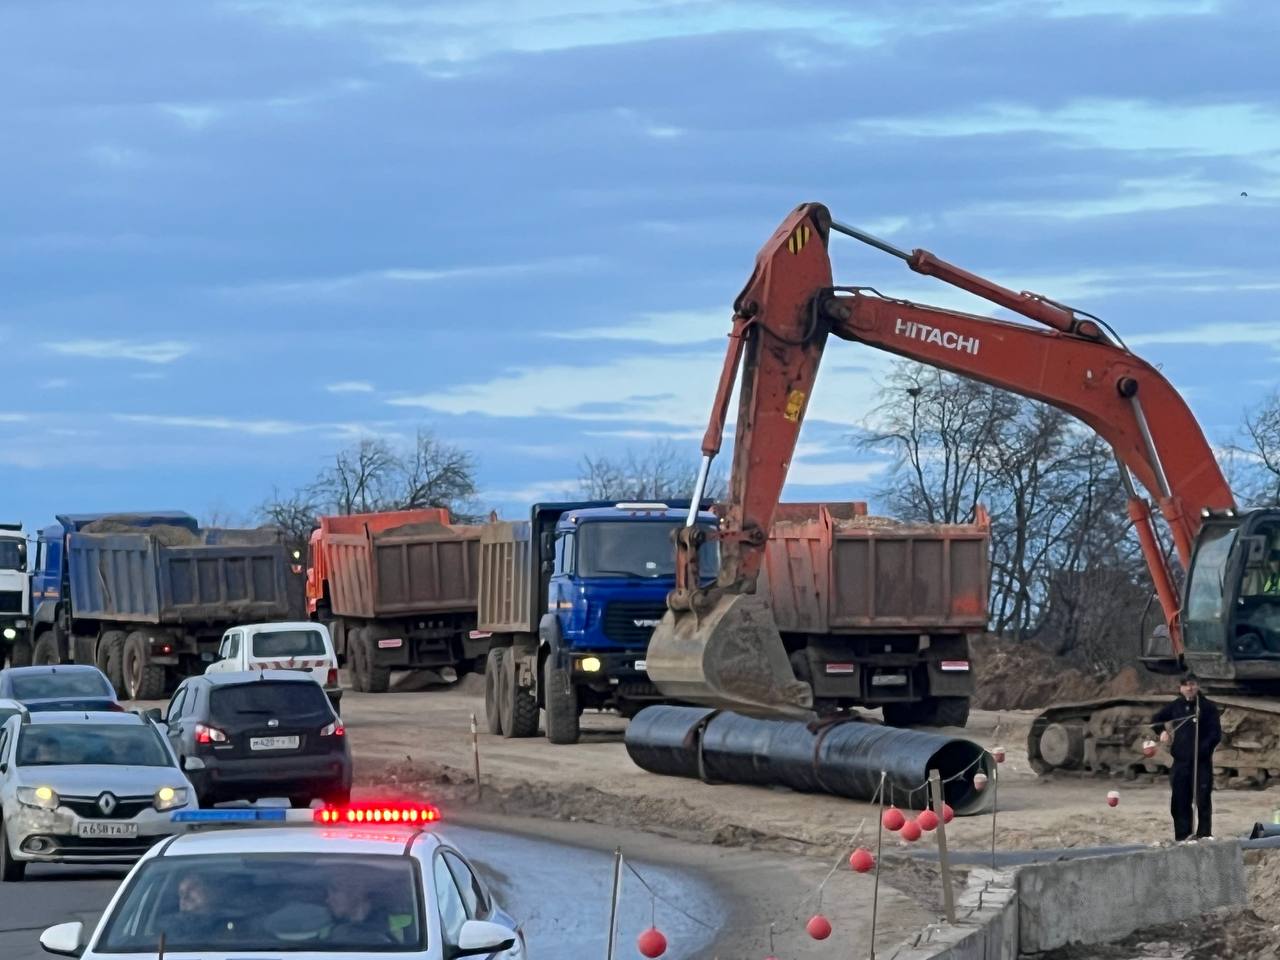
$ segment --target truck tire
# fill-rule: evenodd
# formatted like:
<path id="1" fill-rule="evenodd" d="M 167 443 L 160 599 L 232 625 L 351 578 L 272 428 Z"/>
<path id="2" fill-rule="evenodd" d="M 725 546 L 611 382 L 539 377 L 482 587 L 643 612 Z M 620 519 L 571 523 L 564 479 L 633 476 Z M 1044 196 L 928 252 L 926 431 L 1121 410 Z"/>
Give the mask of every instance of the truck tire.
<path id="1" fill-rule="evenodd" d="M 966 727 L 971 704 L 967 697 L 937 697 L 928 699 L 922 706 L 922 722 L 941 727 Z"/>
<path id="2" fill-rule="evenodd" d="M 572 683 L 571 673 L 567 670 L 554 668 L 554 658 L 547 656 L 543 671 L 543 689 L 546 717 L 546 734 L 548 741 L 554 744 L 576 744 L 580 737 L 580 725 L 577 690 Z"/>
<path id="3" fill-rule="evenodd" d="M 362 642 L 363 632 L 360 627 L 347 632 L 347 664 L 351 688 L 358 692 L 368 692 L 368 677 L 367 668 L 364 662 L 365 650 Z"/>
<path id="4" fill-rule="evenodd" d="M 385 693 L 389 689 L 391 671 L 389 667 L 377 665 L 377 641 L 372 631 L 367 629 L 363 633 L 362 640 L 360 644 L 364 649 L 364 661 L 368 693 Z"/>
<path id="5" fill-rule="evenodd" d="M 527 738 L 537 735 L 539 712 L 536 697 L 529 691 L 518 686 L 517 678 L 519 657 L 513 649 L 504 655 L 499 674 L 499 709 L 503 738 Z"/>
<path id="6" fill-rule="evenodd" d="M 124 698 L 126 693 L 123 669 L 123 652 L 126 636 L 124 631 L 113 630 L 104 632 L 99 640 L 95 660 L 97 666 L 108 678 L 116 692 L 117 698 Z"/>
<path id="7" fill-rule="evenodd" d="M 150 638 L 143 632 L 137 631 L 128 635 L 124 645 L 123 666 L 123 676 L 127 695 L 130 700 L 154 700 L 162 698 L 165 692 L 165 667 L 150 663 Z"/>
<path id="8" fill-rule="evenodd" d="M 33 660 L 33 647 L 29 638 L 21 636 L 10 645 L 8 653 L 8 662 L 11 667 L 23 667 L 31 665 Z"/>
<path id="9" fill-rule="evenodd" d="M 495 735 L 501 735 L 503 730 L 500 716 L 498 690 L 505 648 L 493 647 L 487 654 L 485 664 L 485 710 L 486 726 L 489 733 Z"/>
<path id="10" fill-rule="evenodd" d="M 57 664 L 61 662 L 55 629 L 50 629 L 41 633 L 34 647 L 32 660 L 35 665 L 46 665 Z"/>

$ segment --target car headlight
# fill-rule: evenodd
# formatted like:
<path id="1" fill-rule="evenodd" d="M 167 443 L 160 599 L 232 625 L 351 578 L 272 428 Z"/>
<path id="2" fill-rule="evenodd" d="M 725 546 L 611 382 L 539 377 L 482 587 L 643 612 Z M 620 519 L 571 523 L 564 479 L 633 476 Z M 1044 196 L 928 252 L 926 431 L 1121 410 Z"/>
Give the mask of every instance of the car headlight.
<path id="1" fill-rule="evenodd" d="M 40 786 L 36 787 L 18 787 L 17 792 L 17 797 L 20 803 L 27 806 L 49 810 L 55 810 L 59 804 L 59 797 L 53 789 L 47 786 Z"/>
<path id="2" fill-rule="evenodd" d="M 157 789 L 153 799 L 153 805 L 157 811 L 163 811 L 185 806 L 188 802 L 188 789 L 184 787 L 177 788 L 167 786 Z"/>
<path id="3" fill-rule="evenodd" d="M 11 627 L 6 627 L 3 631 L 4 639 L 11 641 L 17 639 L 17 631 Z"/>

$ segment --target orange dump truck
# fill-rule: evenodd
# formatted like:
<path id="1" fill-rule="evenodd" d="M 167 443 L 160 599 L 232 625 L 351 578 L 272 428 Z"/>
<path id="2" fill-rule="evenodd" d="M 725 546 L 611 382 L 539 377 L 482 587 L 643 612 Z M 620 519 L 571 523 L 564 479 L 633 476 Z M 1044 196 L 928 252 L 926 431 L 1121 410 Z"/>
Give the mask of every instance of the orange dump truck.
<path id="1" fill-rule="evenodd" d="M 780 503 L 768 541 L 759 591 L 768 598 L 797 678 L 811 684 L 819 714 L 850 706 L 883 707 L 886 721 L 895 726 L 966 724 L 973 686 L 969 642 L 988 627 L 990 520 L 981 508 L 974 524 L 913 524 L 867 515 L 866 503 Z"/>
<path id="2" fill-rule="evenodd" d="M 426 669 L 438 671 L 448 680 L 482 668 L 489 644 L 487 636 L 475 633 L 480 526 L 452 524 L 447 509 L 428 509 L 322 517 L 311 537 L 307 578 L 307 598 L 310 617 L 329 626 L 337 653 L 349 669 L 353 689 L 381 693 L 388 688 L 391 670 Z"/>

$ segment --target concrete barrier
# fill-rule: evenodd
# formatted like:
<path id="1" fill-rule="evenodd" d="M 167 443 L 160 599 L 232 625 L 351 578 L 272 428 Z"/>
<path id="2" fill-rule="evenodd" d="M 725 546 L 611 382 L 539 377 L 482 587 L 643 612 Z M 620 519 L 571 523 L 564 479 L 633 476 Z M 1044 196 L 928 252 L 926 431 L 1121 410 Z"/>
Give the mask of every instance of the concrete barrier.
<path id="1" fill-rule="evenodd" d="M 1082 859 L 1023 867 L 1018 875 L 1020 949 L 1025 953 L 1041 952 L 1074 943 L 1092 944 L 1116 940 L 1141 929 L 1193 918 L 1223 907 L 1242 907 L 1248 902 L 1240 843 L 1224 841 L 1176 846 L 1122 855 Z"/>
<path id="2" fill-rule="evenodd" d="M 1223 907 L 1243 907 L 1248 902 L 1240 843 L 1224 841 L 1030 865 L 1008 870 L 973 869 L 964 890 L 957 899 L 957 924 L 933 923 L 896 949 L 876 953 L 887 960 L 1010 960 L 1072 944 L 1094 944 L 1119 939 L 1144 928 L 1195 918 Z"/>

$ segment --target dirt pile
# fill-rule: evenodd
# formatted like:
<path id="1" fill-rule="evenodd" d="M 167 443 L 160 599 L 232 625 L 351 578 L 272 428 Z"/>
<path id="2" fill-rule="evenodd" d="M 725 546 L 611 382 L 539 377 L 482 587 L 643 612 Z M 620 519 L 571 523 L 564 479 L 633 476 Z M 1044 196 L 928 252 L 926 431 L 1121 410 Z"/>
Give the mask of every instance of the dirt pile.
<path id="1" fill-rule="evenodd" d="M 110 534 L 115 533 L 146 534 L 162 545 L 170 547 L 199 545 L 202 541 L 201 535 L 184 527 L 165 524 L 141 525 L 136 518 L 125 515 L 104 518 L 85 525 L 80 532 L 88 534 Z"/>
<path id="2" fill-rule="evenodd" d="M 1136 665 L 1127 666 L 1115 675 L 1088 671 L 1048 652 L 1033 642 L 1014 643 L 985 638 L 976 643 L 972 651 L 975 669 L 976 695 L 972 703 L 975 708 L 993 710 L 1040 709 L 1052 704 L 1077 702 L 1100 698 L 1166 691 L 1170 690 L 1168 682 Z"/>

